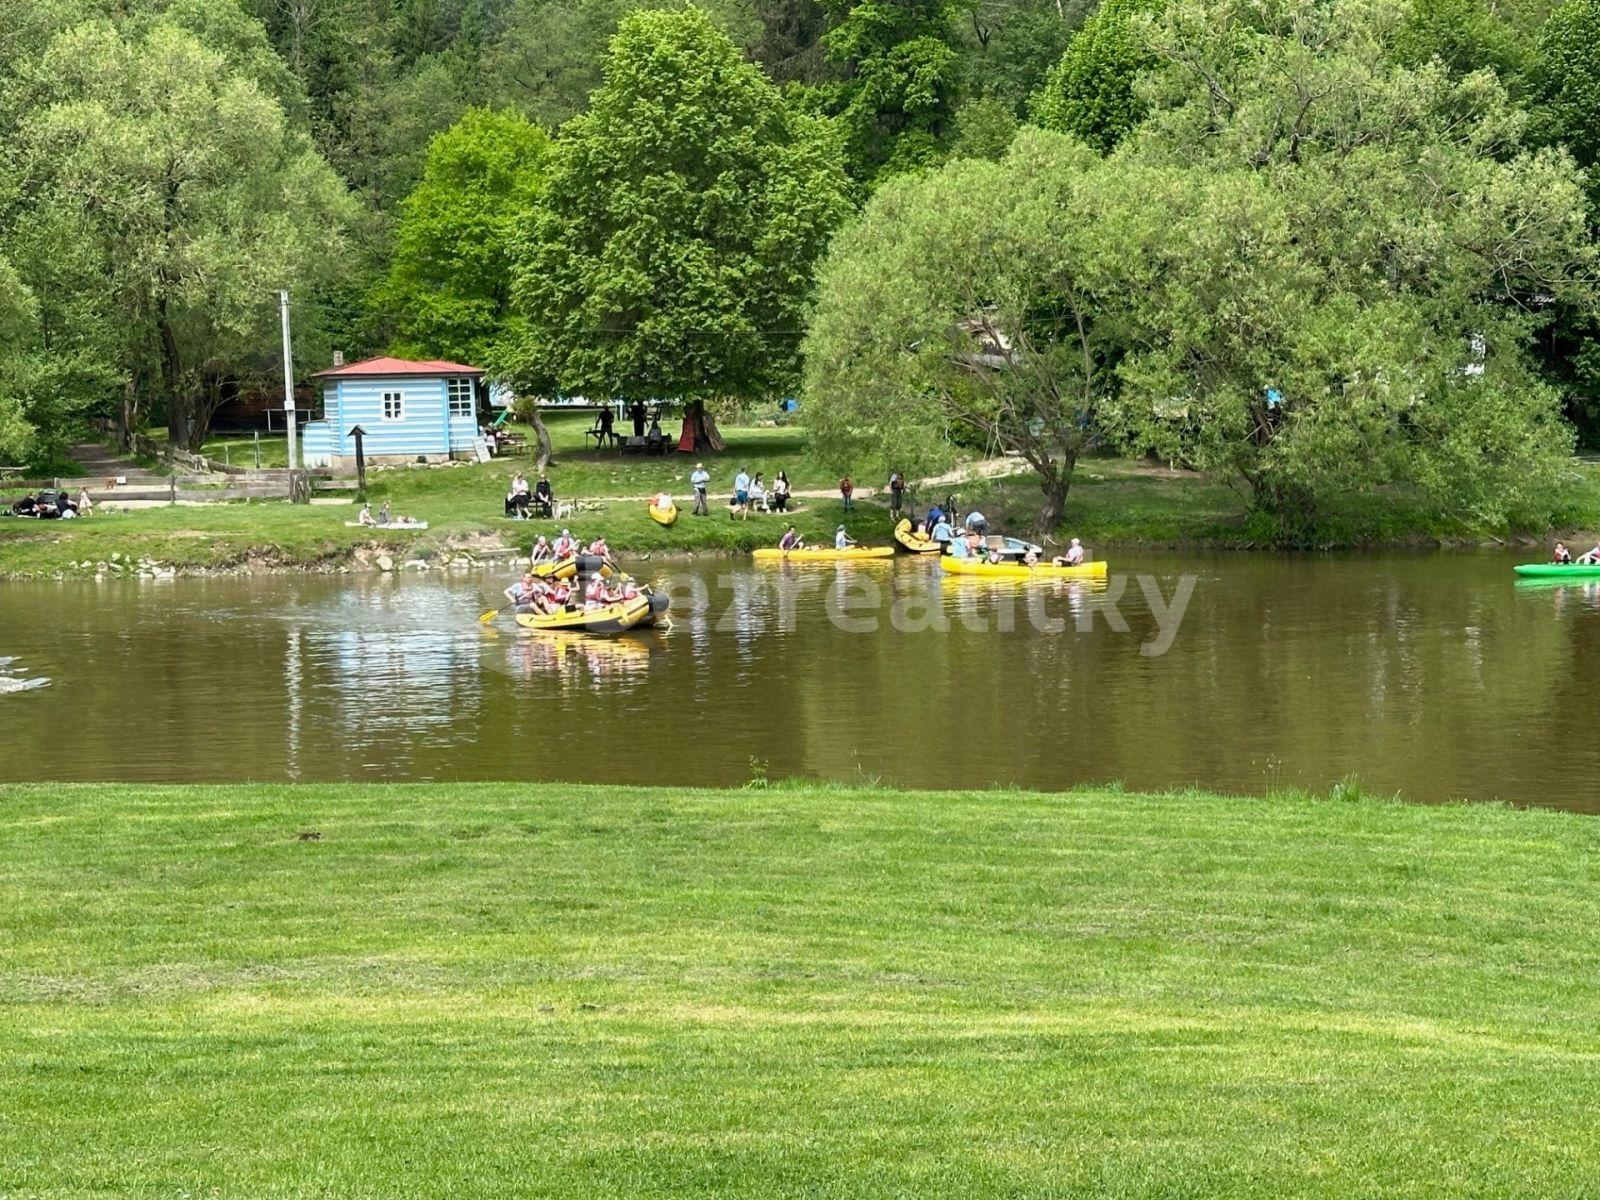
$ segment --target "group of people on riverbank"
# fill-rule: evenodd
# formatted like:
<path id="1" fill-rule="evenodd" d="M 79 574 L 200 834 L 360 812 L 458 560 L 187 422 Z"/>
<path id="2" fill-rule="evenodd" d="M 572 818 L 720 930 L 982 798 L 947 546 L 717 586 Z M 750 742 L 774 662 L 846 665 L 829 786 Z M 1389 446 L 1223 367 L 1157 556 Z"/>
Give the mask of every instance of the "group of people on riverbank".
<path id="1" fill-rule="evenodd" d="M 733 481 L 733 489 L 728 508 L 729 516 L 746 520 L 751 512 L 785 513 L 789 511 L 792 489 L 786 471 L 779 470 L 769 486 L 761 472 L 751 474 L 746 467 L 741 466 Z M 695 515 L 706 515 L 702 510 L 704 488 L 710 482 L 702 464 L 697 464 L 696 472 L 691 475 L 691 484 L 695 489 L 696 500 Z M 696 476 L 704 476 L 702 483 L 696 483 Z"/>
<path id="2" fill-rule="evenodd" d="M 93 503 L 86 490 L 81 490 L 75 501 L 66 491 L 42 490 L 35 494 L 31 492 L 14 502 L 8 508 L 0 509 L 0 513 L 16 517 L 39 519 L 72 519 L 92 515 Z"/>

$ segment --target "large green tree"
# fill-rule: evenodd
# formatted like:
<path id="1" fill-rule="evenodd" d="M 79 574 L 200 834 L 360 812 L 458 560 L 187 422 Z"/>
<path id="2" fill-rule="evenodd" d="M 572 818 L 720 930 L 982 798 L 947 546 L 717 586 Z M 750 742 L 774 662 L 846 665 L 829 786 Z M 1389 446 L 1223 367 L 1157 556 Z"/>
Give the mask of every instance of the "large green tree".
<path id="1" fill-rule="evenodd" d="M 1436 59 L 1414 68 L 1395 61 L 1391 43 L 1408 10 L 1386 1 L 1283 0 L 1246 6 L 1229 0 L 1173 0 L 1150 40 L 1160 64 L 1142 86 L 1155 108 L 1118 154 L 1127 163 L 1180 169 L 1197 181 L 1145 252 L 1157 262 L 1137 351 L 1125 361 L 1118 427 L 1136 443 L 1246 480 L 1259 512 L 1287 539 L 1311 538 L 1328 506 L 1345 489 L 1410 484 L 1441 508 L 1486 524 L 1532 518 L 1570 443 L 1555 392 L 1534 371 L 1528 348 L 1558 302 L 1592 306 L 1594 262 L 1579 179 L 1568 158 L 1522 146 L 1523 119 L 1491 71 L 1458 76 Z"/>
<path id="2" fill-rule="evenodd" d="M 821 124 L 792 110 L 779 93 L 703 13 L 690 10 L 636 13 L 623 21 L 606 57 L 604 85 L 592 96 L 588 112 L 565 126 L 551 154 L 543 194 L 514 238 L 514 301 L 527 329 L 500 363 L 523 391 L 685 400 L 696 413 L 712 398 L 779 396 L 794 385 L 798 371 L 798 346 L 816 258 L 847 209 L 839 148 Z"/>
<path id="3" fill-rule="evenodd" d="M 457 123 L 432 139 L 422 180 L 401 205 L 390 269 L 379 299 L 396 323 L 392 349 L 402 355 L 483 363 L 495 356 L 494 346 L 508 329 L 511 277 L 510 236 L 515 222 L 530 209 L 540 192 L 550 139 L 540 128 L 514 112 L 471 109 Z"/>
<path id="4" fill-rule="evenodd" d="M 263 86 L 253 65 L 201 41 L 185 22 L 151 16 L 119 26 L 99 20 L 61 32 L 28 71 L 27 85 L 38 99 L 19 123 L 13 152 L 31 184 L 16 212 L 11 237 L 31 250 L 27 259 L 57 272 L 50 291 L 35 290 L 45 307 L 88 296 L 102 326 L 114 333 L 113 357 L 127 380 L 130 407 L 148 387 L 164 400 L 172 443 L 194 447 L 203 441 L 211 414 L 233 385 L 271 370 L 276 358 L 276 289 L 289 287 L 303 298 L 338 267 L 349 203 L 342 184 L 288 119 L 280 101 Z"/>
<path id="5" fill-rule="evenodd" d="M 1131 300 L 1142 281 L 1130 249 L 1145 240 L 1134 229 L 1160 210 L 1122 201 L 1127 184 L 1079 141 L 1034 129 L 1023 133 L 1001 162 L 961 160 L 932 173 L 885 183 L 859 219 L 839 235 L 822 271 L 817 310 L 806 343 L 806 423 L 822 453 L 856 454 L 869 445 L 885 467 L 921 473 L 949 465 L 956 443 L 979 444 L 1024 458 L 1039 477 L 1043 497 L 1036 529 L 1049 535 L 1061 518 L 1078 458 L 1090 443 L 1126 347 Z"/>
<path id="6" fill-rule="evenodd" d="M 820 86 L 813 95 L 824 111 L 834 116 L 845 133 L 848 164 L 853 175 L 865 184 L 895 173 L 920 169 L 941 160 L 959 96 L 962 68 L 955 23 L 958 10 L 955 0 L 824 0 L 829 28 L 823 40 L 830 58 L 838 65 L 844 78 Z"/>
<path id="7" fill-rule="evenodd" d="M 1052 69 L 1032 102 L 1033 119 L 1044 128 L 1070 133 L 1103 152 L 1108 152 L 1141 121 L 1145 113 L 1145 101 L 1136 91 L 1137 79 L 1155 60 L 1147 38 L 1149 16 L 1160 9 L 1162 0 L 1106 0 L 1072 37 L 1060 61 Z"/>

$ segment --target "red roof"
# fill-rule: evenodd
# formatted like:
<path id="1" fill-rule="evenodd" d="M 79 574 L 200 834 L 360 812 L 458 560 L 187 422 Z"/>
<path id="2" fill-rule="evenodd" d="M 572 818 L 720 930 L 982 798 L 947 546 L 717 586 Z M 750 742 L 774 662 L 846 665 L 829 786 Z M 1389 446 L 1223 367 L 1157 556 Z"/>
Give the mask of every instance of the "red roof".
<path id="1" fill-rule="evenodd" d="M 314 373 L 311 378 L 364 376 L 375 377 L 432 376 L 455 375 L 482 375 L 486 372 L 481 368 L 440 360 L 416 361 L 387 357 L 376 357 L 338 367 L 330 368 Z"/>

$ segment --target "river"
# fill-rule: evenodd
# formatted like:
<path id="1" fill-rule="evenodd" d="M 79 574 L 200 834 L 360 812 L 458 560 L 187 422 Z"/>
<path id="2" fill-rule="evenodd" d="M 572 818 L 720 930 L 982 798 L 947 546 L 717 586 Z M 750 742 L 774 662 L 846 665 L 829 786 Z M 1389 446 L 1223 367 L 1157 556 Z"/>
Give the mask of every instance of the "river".
<path id="1" fill-rule="evenodd" d="M 935 564 L 910 559 L 844 568 L 755 567 L 742 560 L 646 565 L 640 574 L 670 583 L 676 617 L 670 630 L 606 640 L 481 628 L 474 619 L 506 580 L 481 574 L 315 575 L 0 584 L 0 780 L 269 781 L 513 779 L 714 786 L 793 777 L 937 788 L 1012 785 L 1046 789 L 1118 781 L 1135 790 L 1194 786 L 1244 794 L 1294 786 L 1324 790 L 1352 776 L 1367 790 L 1430 803 L 1465 798 L 1600 811 L 1600 710 L 1590 668 L 1600 670 L 1600 586 L 1514 586 L 1509 552 L 1308 556 L 1137 552 L 1114 556 L 1109 587 L 1064 582 L 1033 588 L 942 579 Z"/>

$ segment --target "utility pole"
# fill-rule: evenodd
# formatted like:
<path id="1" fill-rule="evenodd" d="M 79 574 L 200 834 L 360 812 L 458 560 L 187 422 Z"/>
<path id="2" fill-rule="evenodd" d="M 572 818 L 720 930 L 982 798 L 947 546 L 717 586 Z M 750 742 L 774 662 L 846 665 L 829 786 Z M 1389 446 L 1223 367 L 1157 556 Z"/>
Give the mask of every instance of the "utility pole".
<path id="1" fill-rule="evenodd" d="M 282 333 L 282 342 L 284 373 L 284 410 L 287 421 L 287 465 L 290 471 L 291 497 L 294 493 L 294 472 L 297 467 L 297 435 L 289 306 L 289 294 L 287 290 L 279 290 L 279 297 Z"/>

